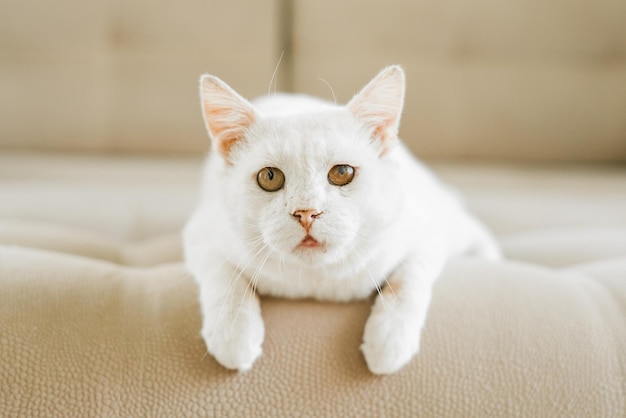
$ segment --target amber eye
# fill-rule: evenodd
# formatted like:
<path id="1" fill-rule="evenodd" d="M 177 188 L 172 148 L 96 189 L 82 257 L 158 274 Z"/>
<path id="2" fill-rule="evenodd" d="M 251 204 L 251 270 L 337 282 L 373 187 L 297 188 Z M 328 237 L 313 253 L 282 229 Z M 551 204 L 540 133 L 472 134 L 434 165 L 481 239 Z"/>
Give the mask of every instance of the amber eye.
<path id="1" fill-rule="evenodd" d="M 328 181 L 332 184 L 338 186 L 342 186 L 346 185 L 352 181 L 354 177 L 355 170 L 352 166 L 348 165 L 336 165 L 332 167 L 328 174 Z"/>
<path id="2" fill-rule="evenodd" d="M 273 167 L 265 167 L 258 172 L 257 177 L 257 182 L 260 187 L 265 191 L 272 192 L 280 190 L 283 186 L 285 181 L 285 177 L 283 173 L 280 169 Z"/>

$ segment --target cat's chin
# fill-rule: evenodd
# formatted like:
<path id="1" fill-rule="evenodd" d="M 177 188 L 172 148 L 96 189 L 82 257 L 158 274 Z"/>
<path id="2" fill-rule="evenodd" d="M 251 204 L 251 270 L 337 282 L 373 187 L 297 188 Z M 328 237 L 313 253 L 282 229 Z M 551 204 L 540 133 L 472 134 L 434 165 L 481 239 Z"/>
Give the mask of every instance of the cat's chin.
<path id="1" fill-rule="evenodd" d="M 326 252 L 326 244 L 317 240 L 310 235 L 308 235 L 299 243 L 295 250 L 304 250 L 308 249 Z"/>
<path id="2" fill-rule="evenodd" d="M 327 267 L 343 260 L 350 251 L 351 245 L 351 241 L 347 241 L 327 240 L 312 234 L 302 234 L 300 236 L 282 240 L 272 240 L 268 239 L 266 242 L 273 252 L 280 254 L 280 259 L 284 260 L 295 266 L 302 265 L 309 267 Z"/>
<path id="3" fill-rule="evenodd" d="M 311 267 L 323 267 L 337 262 L 341 257 L 342 251 L 324 242 L 320 242 L 312 238 L 307 236 L 291 251 L 290 258 L 296 262 Z"/>
<path id="4" fill-rule="evenodd" d="M 292 253 L 297 259 L 298 261 L 308 265 L 314 265 L 323 264 L 328 253 L 326 244 L 318 241 L 308 235 L 295 247 Z"/>

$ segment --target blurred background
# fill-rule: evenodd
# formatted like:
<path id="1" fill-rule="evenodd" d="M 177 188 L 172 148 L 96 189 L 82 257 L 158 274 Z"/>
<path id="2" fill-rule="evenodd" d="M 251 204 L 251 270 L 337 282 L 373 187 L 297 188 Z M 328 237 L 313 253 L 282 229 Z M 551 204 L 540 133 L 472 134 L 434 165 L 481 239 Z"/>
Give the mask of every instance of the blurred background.
<path id="1" fill-rule="evenodd" d="M 310 93 L 332 100 L 328 81 L 340 102 L 345 102 L 386 64 L 401 64 L 408 73 L 408 94 L 400 135 L 419 156 L 430 158 L 592 162 L 626 160 L 626 2 L 622 0 L 418 0 L 347 0 L 243 0 L 237 1 L 191 0 L 168 1 L 160 0 L 2 0 L 0 7 L 0 149 L 202 155 L 209 146 L 201 118 L 197 88 L 199 75 L 206 72 L 218 75 L 247 98 L 267 93 L 279 57 L 284 54 L 277 73 L 278 90 Z"/>

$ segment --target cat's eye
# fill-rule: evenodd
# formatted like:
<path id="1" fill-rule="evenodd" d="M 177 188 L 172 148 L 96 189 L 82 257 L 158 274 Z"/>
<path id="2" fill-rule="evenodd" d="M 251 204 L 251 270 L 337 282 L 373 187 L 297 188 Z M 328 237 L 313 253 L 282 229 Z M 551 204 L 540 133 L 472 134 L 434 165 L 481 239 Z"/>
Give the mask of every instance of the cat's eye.
<path id="1" fill-rule="evenodd" d="M 355 170 L 352 166 L 348 165 L 336 165 L 332 167 L 328 174 L 328 181 L 332 184 L 338 186 L 342 186 L 346 185 L 352 181 L 354 177 Z"/>
<path id="2" fill-rule="evenodd" d="M 270 192 L 274 192 L 280 190 L 284 186 L 285 178 L 284 173 L 280 169 L 273 167 L 265 167 L 258 172 L 257 177 L 257 182 L 260 187 L 264 190 Z"/>

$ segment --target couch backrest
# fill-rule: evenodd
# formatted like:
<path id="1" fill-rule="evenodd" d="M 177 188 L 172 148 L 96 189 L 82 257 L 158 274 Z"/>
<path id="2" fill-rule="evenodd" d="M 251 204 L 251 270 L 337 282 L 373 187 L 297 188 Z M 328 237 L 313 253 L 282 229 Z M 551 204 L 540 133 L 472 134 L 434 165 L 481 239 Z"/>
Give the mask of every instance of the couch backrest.
<path id="1" fill-rule="evenodd" d="M 112 152 L 203 152 L 209 146 L 200 115 L 197 84 L 200 73 L 215 73 L 249 98 L 266 92 L 280 52 L 286 52 L 278 74 L 279 88 L 333 98 L 322 78 L 331 85 L 339 101 L 346 101 L 380 69 L 391 62 L 405 66 L 408 78 L 408 94 L 400 135 L 420 156 L 495 158 L 529 160 L 626 161 L 626 2 L 615 0 L 539 0 L 417 1 L 331 1 L 247 0 L 238 2 L 141 0 L 126 2 L 101 0 L 44 2 L 11 0 L 3 2 L 0 18 L 0 147 L 16 148 L 101 151 Z"/>

